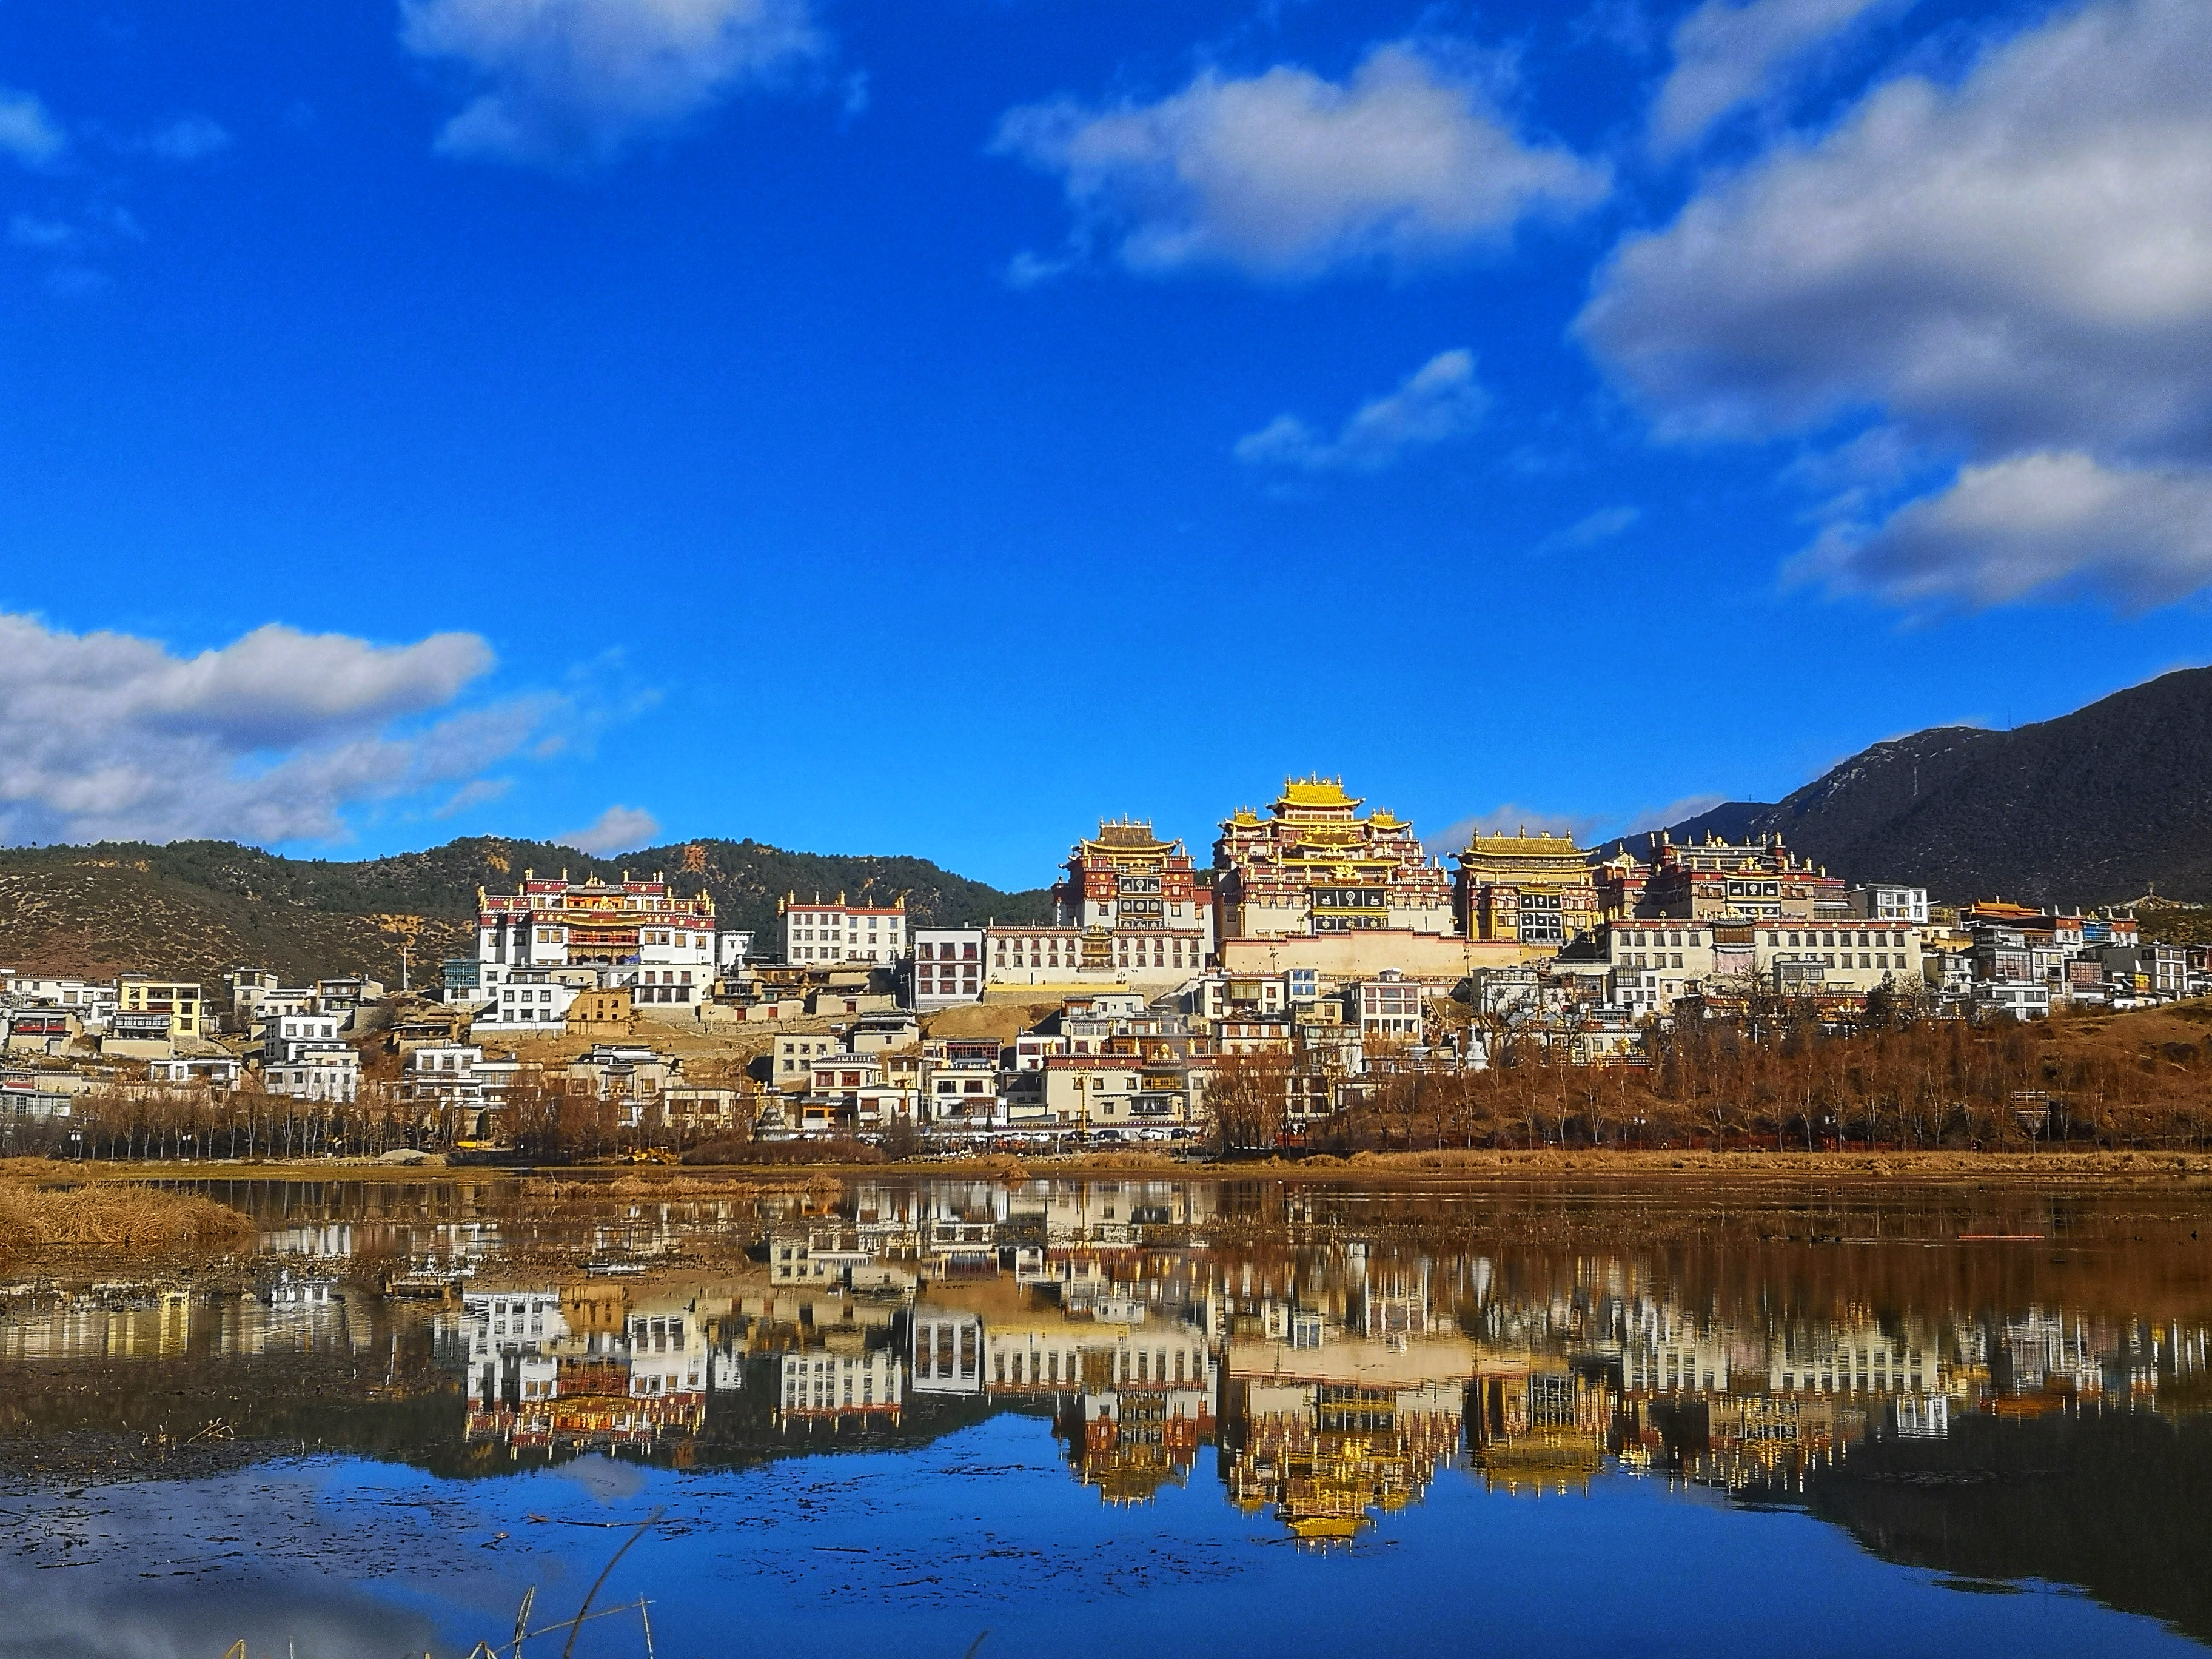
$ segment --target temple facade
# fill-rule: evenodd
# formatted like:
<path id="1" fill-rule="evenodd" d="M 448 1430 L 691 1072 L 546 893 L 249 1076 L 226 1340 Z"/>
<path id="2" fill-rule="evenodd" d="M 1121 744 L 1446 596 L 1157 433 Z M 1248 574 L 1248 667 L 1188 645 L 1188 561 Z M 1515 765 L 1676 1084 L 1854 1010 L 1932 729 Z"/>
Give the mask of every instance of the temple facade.
<path id="1" fill-rule="evenodd" d="M 677 897 L 663 878 L 633 882 L 625 871 L 618 881 L 540 879 L 528 870 L 518 893 L 494 895 L 480 888 L 477 957 L 484 986 L 504 981 L 514 969 L 581 967 L 650 969 L 657 984 L 665 971 L 670 985 L 696 986 L 700 995 L 712 981 L 716 962 L 716 921 L 713 900 L 703 890 L 692 897 Z"/>
<path id="2" fill-rule="evenodd" d="M 1182 842 L 1157 837 L 1149 821 L 1127 819 L 1102 823 L 1097 835 L 1077 842 L 1052 892 L 1060 920 L 1054 924 L 996 924 L 987 930 L 986 953 L 989 982 L 994 986 L 1092 988 L 1103 981 L 1171 988 L 1205 970 L 1214 947 L 1214 918 L 1209 896 Z"/>
<path id="3" fill-rule="evenodd" d="M 1700 842 L 1676 843 L 1661 831 L 1648 863 L 1637 862 L 1625 849 L 1596 866 L 1600 907 L 1608 918 L 1675 918 L 1700 920 L 1834 921 L 1853 915 L 1846 882 L 1790 852 L 1778 834 L 1738 845 L 1711 836 Z"/>
<path id="4" fill-rule="evenodd" d="M 1601 919 L 1597 880 L 1591 866 L 1592 856 L 1576 847 L 1571 838 L 1543 832 L 1530 836 L 1524 830 L 1514 835 L 1476 833 L 1465 850 L 1455 856 L 1455 906 L 1461 926 L 1472 939 L 1521 944 L 1552 951 L 1595 927 Z"/>
<path id="5" fill-rule="evenodd" d="M 1293 938 L 1384 930 L 1443 936 L 1454 932 L 1450 879 L 1439 863 L 1427 856 L 1410 823 L 1382 808 L 1363 817 L 1360 799 L 1347 795 L 1340 779 L 1289 780 L 1265 815 L 1243 807 L 1223 823 L 1214 848 L 1216 924 L 1219 938 Z"/>

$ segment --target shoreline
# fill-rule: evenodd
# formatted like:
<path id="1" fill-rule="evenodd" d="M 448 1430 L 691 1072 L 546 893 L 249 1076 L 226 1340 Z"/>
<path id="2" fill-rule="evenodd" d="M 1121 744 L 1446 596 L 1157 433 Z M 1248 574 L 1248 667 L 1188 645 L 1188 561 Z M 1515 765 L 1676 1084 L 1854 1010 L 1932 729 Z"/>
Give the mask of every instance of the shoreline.
<path id="1" fill-rule="evenodd" d="M 52 1186 L 112 1182 L 281 1181 L 373 1184 L 552 1177 L 580 1181 L 631 1180 L 649 1185 L 687 1182 L 798 1187 L 858 1179 L 1097 1177 L 1212 1182 L 1259 1179 L 1309 1182 L 1381 1181 L 1451 1184 L 1556 1177 L 2007 1179 L 2068 1181 L 2212 1178 L 2212 1152 L 1704 1151 L 1591 1149 L 1534 1149 L 1380 1152 L 1200 1163 L 1106 1152 L 1028 1158 L 1010 1153 L 869 1164 L 385 1164 L 318 1160 L 73 1162 L 11 1158 L 0 1167 L 0 1180 Z"/>

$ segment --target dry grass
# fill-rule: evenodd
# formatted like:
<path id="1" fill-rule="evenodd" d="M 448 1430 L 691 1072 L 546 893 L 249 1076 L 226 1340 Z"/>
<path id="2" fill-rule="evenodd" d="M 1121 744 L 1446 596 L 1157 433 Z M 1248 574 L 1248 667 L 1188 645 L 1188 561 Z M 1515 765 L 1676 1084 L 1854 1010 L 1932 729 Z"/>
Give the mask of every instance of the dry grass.
<path id="1" fill-rule="evenodd" d="M 0 1182 L 0 1259 L 41 1249 L 167 1254 L 227 1252 L 252 1243 L 253 1225 L 243 1212 L 206 1199 L 163 1192 L 134 1185 L 106 1182 L 87 1187 L 46 1188 L 7 1179 Z"/>
<path id="2" fill-rule="evenodd" d="M 957 1006 L 933 1012 L 921 1022 L 926 1034 L 932 1038 L 992 1038 L 1006 1043 L 1060 1007 L 1059 1001 L 1008 1001 Z"/>
<path id="3" fill-rule="evenodd" d="M 1215 1176 L 1259 1174 L 1311 1178 L 1440 1177 L 1470 1180 L 1558 1176 L 1877 1176 L 2110 1180 L 2212 1176 L 2212 1154 L 2155 1151 L 1962 1152 L 1959 1151 L 1745 1151 L 1552 1149 L 1356 1152 L 1347 1157 L 1318 1155 L 1292 1161 L 1273 1158 L 1212 1166 Z"/>

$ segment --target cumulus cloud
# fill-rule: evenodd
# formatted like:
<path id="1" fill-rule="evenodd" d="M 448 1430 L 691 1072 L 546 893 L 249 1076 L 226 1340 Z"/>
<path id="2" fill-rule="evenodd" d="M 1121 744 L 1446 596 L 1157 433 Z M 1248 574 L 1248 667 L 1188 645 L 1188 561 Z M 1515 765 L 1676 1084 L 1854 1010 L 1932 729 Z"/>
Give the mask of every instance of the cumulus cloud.
<path id="1" fill-rule="evenodd" d="M 1620 836 L 1633 836 L 1669 827 L 1700 816 L 1726 803 L 1727 796 L 1701 793 L 1680 798 L 1663 806 L 1633 813 L 1619 832 Z"/>
<path id="2" fill-rule="evenodd" d="M 1240 440 L 1234 448 L 1237 458 L 1249 464 L 1291 466 L 1314 471 L 1343 469 L 1375 471 L 1393 464 L 1409 450 L 1431 447 L 1468 430 L 1480 420 L 1489 398 L 1476 378 L 1475 357 L 1464 348 L 1441 352 L 1404 380 L 1395 391 L 1364 403 L 1331 438 L 1317 432 L 1293 415 L 1285 414 Z"/>
<path id="3" fill-rule="evenodd" d="M 1828 133 L 1794 140 L 1698 193 L 1671 226 L 1625 243 L 1600 274 L 1577 331 L 1614 380 L 1672 434 L 1756 438 L 1871 423 L 1893 429 L 1927 473 L 1939 459 L 1964 466 L 1948 489 L 1902 511 L 1881 533 L 1845 527 L 1824 538 L 1812 562 L 1890 595 L 1941 591 L 1979 604 L 2027 590 L 1983 563 L 1997 490 L 2033 484 L 2009 504 L 2007 533 L 2031 553 L 2036 587 L 2071 575 L 2148 603 L 2203 583 L 2196 553 L 2202 520 L 2124 537 L 2081 518 L 2075 507 L 2106 477 L 2128 478 L 2178 514 L 2203 513 L 2196 471 L 2212 462 L 2212 104 L 2203 89 L 2212 52 L 2212 11 L 2197 0 L 2098 0 L 1990 48 L 1954 87 L 1905 76 L 1877 88 Z M 1929 582 L 1916 583 L 1899 563 L 1927 560 Z"/>
<path id="4" fill-rule="evenodd" d="M 602 857 L 649 846 L 661 828 L 655 816 L 641 809 L 616 804 L 608 807 L 592 823 L 583 829 L 562 833 L 555 838 L 559 842 Z"/>
<path id="5" fill-rule="evenodd" d="M 1504 236 L 1528 214 L 1585 209 L 1609 191 L 1608 170 L 1556 144 L 1518 135 L 1471 70 L 1419 44 L 1400 43 L 1376 47 L 1343 84 L 1287 64 L 1243 79 L 1205 70 L 1182 90 L 1158 101 L 1095 107 L 1065 98 L 1015 109 L 1003 118 L 994 148 L 1060 179 L 1082 242 L 1104 241 L 1128 269 L 1156 274 L 1212 264 L 1267 278 L 1304 278 L 1339 265 L 1424 261 Z"/>
<path id="6" fill-rule="evenodd" d="M 1865 18 L 1901 12 L 1910 0 L 1706 0 L 1677 26 L 1671 40 L 1674 63 L 1655 100 L 1650 118 L 1653 143 L 1664 153 L 1694 144 L 1721 118 L 1770 94 L 1790 70 L 1800 64 L 1819 46 Z"/>
<path id="7" fill-rule="evenodd" d="M 557 167 L 605 162 L 640 139 L 663 133 L 738 88 L 778 82 L 821 54 L 825 46 L 804 0 L 402 0 L 402 42 L 417 56 L 459 64 L 479 86 L 476 96 L 441 129 L 437 147 L 451 155 Z"/>
<path id="8" fill-rule="evenodd" d="M 1948 488 L 1906 504 L 1877 526 L 1833 525 L 1795 563 L 1796 573 L 1844 591 L 1869 591 L 1900 603 L 1989 605 L 2081 586 L 2100 590 L 2135 608 L 2176 600 L 2212 582 L 2212 471 L 2203 468 L 2106 467 L 2084 453 L 2041 452 L 1962 469 Z"/>
<path id="9" fill-rule="evenodd" d="M 1461 818 L 1423 838 L 1425 849 L 1434 856 L 1447 856 L 1464 850 L 1475 835 L 1551 835 L 1579 842 L 1600 826 L 1601 818 L 1531 808 L 1509 802 L 1487 811 Z"/>
<path id="10" fill-rule="evenodd" d="M 264 843 L 331 837 L 342 832 L 343 808 L 465 778 L 514 750 L 527 738 L 536 715 L 520 706 L 449 713 L 423 726 L 403 723 L 440 713 L 491 665 L 489 648 L 476 635 L 445 633 L 400 647 L 268 625 L 220 648 L 180 657 L 156 641 L 117 633 L 67 634 L 27 616 L 0 613 L 0 842 L 216 836 Z"/>
<path id="11" fill-rule="evenodd" d="M 9 240 L 15 246 L 50 251 L 67 247 L 76 240 L 76 233 L 72 226 L 64 222 L 45 219 L 32 215 L 18 213 L 11 217 L 9 225 Z"/>
<path id="12" fill-rule="evenodd" d="M 0 87 L 0 149 L 26 165 L 36 165 L 54 159 L 66 145 L 65 135 L 39 98 L 28 93 Z"/>
<path id="13" fill-rule="evenodd" d="M 1539 544 L 1539 551 L 1583 550 L 1624 533 L 1640 520 L 1641 509 L 1634 506 L 1622 505 L 1598 510 L 1549 537 Z"/>
<path id="14" fill-rule="evenodd" d="M 145 142 L 147 150 L 163 160 L 181 163 L 201 160 L 228 149 L 234 141 L 229 131 L 208 117 L 194 115 L 186 117 L 151 135 Z"/>

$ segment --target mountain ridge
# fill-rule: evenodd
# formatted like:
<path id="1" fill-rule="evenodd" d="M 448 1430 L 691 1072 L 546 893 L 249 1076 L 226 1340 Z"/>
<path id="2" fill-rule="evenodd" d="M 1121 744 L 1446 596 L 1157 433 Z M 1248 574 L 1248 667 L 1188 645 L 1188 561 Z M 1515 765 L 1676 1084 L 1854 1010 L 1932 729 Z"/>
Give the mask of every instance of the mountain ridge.
<path id="1" fill-rule="evenodd" d="M 1053 909 L 1048 889 L 1007 893 L 913 856 L 801 854 L 747 840 L 712 838 L 651 847 L 605 859 L 553 842 L 483 836 L 362 861 L 297 860 L 228 842 L 106 842 L 89 846 L 0 848 L 0 963 L 31 973 L 109 975 L 125 969 L 180 975 L 213 988 L 235 965 L 263 966 L 289 980 L 359 971 L 398 985 L 404 954 L 415 983 L 435 978 L 441 959 L 471 949 L 477 889 L 519 885 L 526 873 L 664 875 L 681 890 L 707 890 L 725 927 L 751 929 L 763 948 L 775 939 L 775 902 L 787 892 L 890 902 L 903 892 L 916 923 L 1048 921 Z"/>
<path id="2" fill-rule="evenodd" d="M 1962 902 L 1999 896 L 2037 903 L 2128 902 L 2155 887 L 2167 899 L 2212 901 L 2212 667 L 2174 671 L 2050 720 L 2007 730 L 1945 725 L 1872 744 L 1776 803 L 1731 802 L 1668 828 L 1675 839 L 1779 833 L 1792 849 L 1852 881 L 1893 881 L 1927 887 L 1939 901 Z"/>

